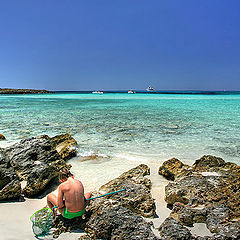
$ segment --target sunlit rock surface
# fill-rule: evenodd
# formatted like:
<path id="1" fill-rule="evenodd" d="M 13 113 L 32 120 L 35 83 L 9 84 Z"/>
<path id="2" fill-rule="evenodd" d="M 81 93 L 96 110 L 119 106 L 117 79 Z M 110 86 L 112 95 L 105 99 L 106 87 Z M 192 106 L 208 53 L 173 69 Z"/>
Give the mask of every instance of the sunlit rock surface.
<path id="1" fill-rule="evenodd" d="M 234 163 L 226 162 L 223 159 L 208 155 L 196 160 L 192 167 L 179 163 L 179 160 L 174 160 L 176 167 L 174 168 L 172 159 L 165 162 L 160 168 L 161 169 L 165 168 L 164 173 L 162 170 L 158 172 L 167 177 L 165 172 L 171 172 L 173 181 L 168 184 L 165 189 L 165 199 L 167 203 L 173 205 L 173 208 L 169 218 L 176 220 L 179 225 L 191 226 L 195 223 L 206 223 L 207 227 L 214 235 L 206 239 L 240 239 L 240 167 Z M 160 228 L 160 234 L 165 239 L 180 239 L 182 238 L 167 238 L 166 234 L 170 224 L 173 229 L 176 222 L 167 218 Z M 194 239 L 194 236 L 187 235 L 184 239 Z"/>

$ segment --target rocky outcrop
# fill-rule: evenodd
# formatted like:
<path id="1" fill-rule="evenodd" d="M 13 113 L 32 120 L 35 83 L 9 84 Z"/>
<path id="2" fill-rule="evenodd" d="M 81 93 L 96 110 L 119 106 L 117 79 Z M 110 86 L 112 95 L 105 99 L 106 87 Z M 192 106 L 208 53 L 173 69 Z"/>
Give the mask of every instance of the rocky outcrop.
<path id="1" fill-rule="evenodd" d="M 153 217 L 155 213 L 155 204 L 150 192 L 151 186 L 151 181 L 143 176 L 150 174 L 150 168 L 143 164 L 124 173 L 117 178 L 102 186 L 99 190 L 99 195 L 117 190 L 125 188 L 125 190 L 112 195 L 110 195 L 90 201 L 90 203 L 87 207 L 84 217 L 85 219 L 81 221 L 85 226 L 79 225 L 79 219 L 72 220 L 72 224 L 60 217 L 58 217 L 56 223 L 57 231 L 57 235 L 64 231 L 69 231 L 73 230 L 72 227 L 77 225 L 84 228 L 88 235 L 79 239 L 158 239 L 153 233 L 151 229 L 151 225 L 143 220 L 142 216 Z M 96 192 L 93 196 L 96 196 Z"/>
<path id="2" fill-rule="evenodd" d="M 179 222 L 172 218 L 167 218 L 161 225 L 159 229 L 160 234 L 163 240 L 189 240 L 194 239 L 189 229 L 188 229 L 181 224 Z"/>
<path id="3" fill-rule="evenodd" d="M 2 134 L 0 134 L 0 140 L 5 140 L 6 139 L 4 135 Z"/>
<path id="4" fill-rule="evenodd" d="M 11 167 L 9 163 L 9 161 L 4 154 L 4 153 L 0 148 L 0 200 L 4 200 L 15 199 L 19 198 L 21 195 L 21 186 L 19 177 L 16 175 L 14 171 Z"/>
<path id="5" fill-rule="evenodd" d="M 173 205 L 173 208 L 169 218 L 176 220 L 178 224 L 190 226 L 196 223 L 205 223 L 208 228 L 214 235 L 210 239 L 240 239 L 240 167 L 233 163 L 225 162 L 223 159 L 208 155 L 196 160 L 192 167 L 179 163 L 179 159 L 173 161 L 177 163 L 175 169 L 172 165 L 173 160 L 168 160 L 160 169 L 167 169 L 163 171 L 159 171 L 160 174 L 166 175 L 164 172 L 171 171 L 173 181 L 168 184 L 165 189 L 165 199 L 167 203 Z M 170 226 L 166 227 L 170 222 L 174 227 L 173 220 L 168 220 L 160 228 L 160 233 L 164 239 L 181 239 L 179 238 L 170 238 L 164 237 L 165 232 Z M 182 239 L 195 239 L 194 235 L 189 237 Z"/>
<path id="6" fill-rule="evenodd" d="M 52 91 L 43 90 L 31 89 L 12 89 L 4 88 L 0 88 L 0 94 L 35 94 L 50 93 L 55 93 Z"/>
<path id="7" fill-rule="evenodd" d="M 173 180 L 175 179 L 175 175 L 182 170 L 182 168 L 187 165 L 185 165 L 179 160 L 175 158 L 172 158 L 172 159 L 165 161 L 159 169 L 158 173 L 161 175 L 162 175 L 168 179 L 169 180 Z"/>
<path id="8" fill-rule="evenodd" d="M 2 150 L 2 152 L 8 161 L 9 171 L 13 172 L 17 175 L 19 179 L 27 181 L 26 187 L 23 190 L 25 196 L 31 197 L 36 195 L 42 192 L 50 182 L 57 178 L 59 170 L 64 167 L 70 168 L 70 165 L 66 164 L 66 160 L 76 155 L 76 141 L 68 134 L 64 134 L 51 138 L 46 135 L 25 139 L 13 145 Z M 10 192 L 8 196 L 11 196 Z"/>
<path id="9" fill-rule="evenodd" d="M 70 159 L 71 158 L 76 156 L 77 154 L 77 148 L 76 150 L 77 143 L 75 139 L 68 133 L 67 134 L 59 135 L 56 136 L 50 139 L 51 144 L 56 151 L 57 151 L 61 158 L 65 160 L 65 161 Z"/>
<path id="10" fill-rule="evenodd" d="M 109 182 L 101 187 L 99 191 L 104 193 L 108 192 L 112 192 L 120 189 L 124 189 L 127 191 L 122 192 L 123 197 L 121 199 L 121 204 L 126 207 L 132 210 L 132 211 L 145 217 L 154 217 L 156 207 L 153 199 L 150 192 L 151 188 L 151 181 L 147 178 L 143 177 L 150 174 L 150 168 L 146 165 L 142 164 L 137 167 L 130 170 L 124 173 L 117 178 Z M 117 201 L 120 197 L 118 195 L 114 195 L 110 198 Z"/>
<path id="11" fill-rule="evenodd" d="M 86 230 L 91 239 L 143 239 L 156 240 L 158 239 L 153 233 L 151 229 L 151 225 L 143 220 L 143 218 L 137 215 L 133 215 L 133 213 L 128 209 L 120 205 L 116 206 L 110 206 L 106 204 L 98 211 L 93 215 L 95 216 L 90 218 L 86 225 Z"/>

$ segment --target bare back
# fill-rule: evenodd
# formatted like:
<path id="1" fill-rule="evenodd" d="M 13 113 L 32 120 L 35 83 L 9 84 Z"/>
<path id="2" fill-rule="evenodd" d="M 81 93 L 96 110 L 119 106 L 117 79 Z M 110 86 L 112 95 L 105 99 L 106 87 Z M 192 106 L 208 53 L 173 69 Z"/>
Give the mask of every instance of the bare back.
<path id="1" fill-rule="evenodd" d="M 58 202 L 58 206 L 62 207 L 65 206 L 69 212 L 77 212 L 83 210 L 84 206 L 84 189 L 83 185 L 80 181 L 75 179 L 71 177 L 69 177 L 67 181 L 63 182 L 59 187 Z"/>

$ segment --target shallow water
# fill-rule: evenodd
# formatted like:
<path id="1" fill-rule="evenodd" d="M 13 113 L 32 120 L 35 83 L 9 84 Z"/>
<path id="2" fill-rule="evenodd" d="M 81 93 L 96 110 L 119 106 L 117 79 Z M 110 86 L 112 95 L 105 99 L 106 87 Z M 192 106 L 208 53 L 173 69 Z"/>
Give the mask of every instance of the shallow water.
<path id="1" fill-rule="evenodd" d="M 138 94 L 111 93 L 102 95 L 77 93 L 63 93 L 56 94 L 0 96 L 0 132 L 5 135 L 9 142 L 20 139 L 46 133 L 51 136 L 68 132 L 72 134 L 79 144 L 79 154 L 85 155 L 97 153 L 113 157 L 126 159 L 133 162 L 166 160 L 171 157 L 176 157 L 182 160 L 191 162 L 205 154 L 213 154 L 229 161 L 240 162 L 240 130 L 239 126 L 240 114 L 240 95 L 214 95 Z M 0 142 L 1 146 L 8 143 Z"/>
<path id="2" fill-rule="evenodd" d="M 59 93 L 57 94 L 25 95 L 0 95 L 0 133 L 6 136 L 7 141 L 0 141 L 0 147 L 4 147 L 22 139 L 43 134 L 52 136 L 69 132 L 78 141 L 78 156 L 70 160 L 73 172 L 83 183 L 86 191 L 94 191 L 107 182 L 118 176 L 125 171 L 142 163 L 147 164 L 151 170 L 150 178 L 153 183 L 152 195 L 156 200 L 158 218 L 153 221 L 155 228 L 159 226 L 169 214 L 170 210 L 166 208 L 166 204 L 164 200 L 164 187 L 167 183 L 166 179 L 158 175 L 158 168 L 166 160 L 172 157 L 178 158 L 185 163 L 191 164 L 205 154 L 211 154 L 222 158 L 227 161 L 231 161 L 240 164 L 240 94 L 218 95 L 139 94 L 110 93 L 101 95 L 77 93 Z M 21 226 L 17 227 L 18 220 L 6 214 L 9 208 L 4 204 L 0 208 L 5 211 L 7 221 L 1 222 L 2 228 L 11 223 L 21 232 Z M 45 199 L 40 199 L 40 204 L 45 204 Z M 27 236 L 31 239 L 31 233 L 29 228 Z M 19 203 L 19 212 L 24 209 Z M 6 234 L 12 231 L 6 227 Z M 37 201 L 35 208 L 40 207 Z M 88 157 L 94 155 L 94 160 Z M 28 215 L 33 212 L 28 210 Z M 25 203 L 24 207 L 29 206 Z"/>

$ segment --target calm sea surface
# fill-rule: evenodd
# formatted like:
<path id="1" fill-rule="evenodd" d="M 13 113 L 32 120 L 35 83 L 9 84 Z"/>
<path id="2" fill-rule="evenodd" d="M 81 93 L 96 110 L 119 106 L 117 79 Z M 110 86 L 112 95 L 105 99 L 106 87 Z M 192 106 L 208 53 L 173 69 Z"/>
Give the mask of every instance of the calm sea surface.
<path id="1" fill-rule="evenodd" d="M 128 164 L 128 168 L 134 165 L 142 163 L 157 164 L 159 167 L 161 162 L 174 156 L 187 163 L 191 163 L 206 153 L 221 157 L 225 160 L 240 163 L 240 94 L 216 95 L 142 94 L 112 93 L 97 94 L 71 93 L 56 93 L 58 94 L 24 95 L 0 95 L 0 133 L 4 134 L 8 141 L 0 141 L 0 147 L 21 139 L 42 134 L 55 135 L 69 132 L 78 141 L 78 157 L 72 161 L 76 169 L 82 156 L 99 155 L 100 159 L 90 166 L 97 172 L 99 168 L 110 169 L 120 173 Z M 90 163 L 82 163 L 89 167 Z"/>

